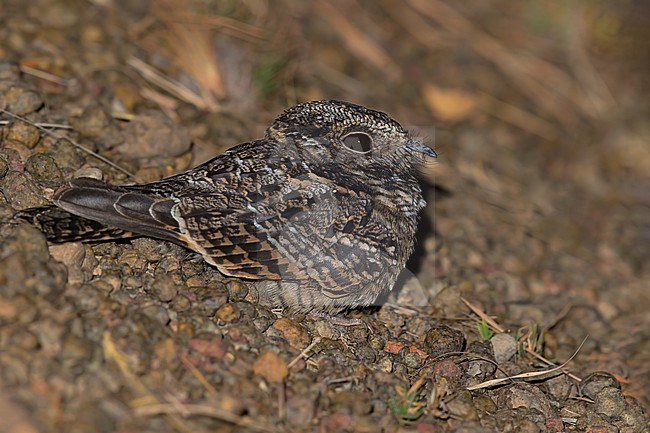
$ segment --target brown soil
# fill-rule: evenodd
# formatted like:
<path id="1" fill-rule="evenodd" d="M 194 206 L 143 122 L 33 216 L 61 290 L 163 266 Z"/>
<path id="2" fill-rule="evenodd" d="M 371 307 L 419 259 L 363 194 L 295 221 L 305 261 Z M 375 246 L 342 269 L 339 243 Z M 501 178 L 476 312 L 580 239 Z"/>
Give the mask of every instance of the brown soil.
<path id="1" fill-rule="evenodd" d="M 401 282 L 383 307 L 349 312 L 343 317 L 361 319 L 361 325 L 343 326 L 324 318 L 282 316 L 256 303 L 248 284 L 227 279 L 184 248 L 146 238 L 116 243 L 49 245 L 33 226 L 0 224 L 0 432 L 122 432 L 169 431 L 408 432 L 559 431 L 642 432 L 649 430 L 650 376 L 650 163 L 648 3 L 640 1 L 548 2 L 499 0 L 464 2 L 434 0 L 384 1 L 245 2 L 8 0 L 0 4 L 0 144 L 0 221 L 18 210 L 47 203 L 56 188 L 68 178 L 90 174 L 115 183 L 151 181 L 184 170 L 240 142 L 260 137 L 275 114 L 299 101 L 328 98 L 347 100 L 387 112 L 438 150 L 439 160 L 422 172 L 428 202 L 416 251 Z M 485 380 L 516 376 L 484 387 Z"/>

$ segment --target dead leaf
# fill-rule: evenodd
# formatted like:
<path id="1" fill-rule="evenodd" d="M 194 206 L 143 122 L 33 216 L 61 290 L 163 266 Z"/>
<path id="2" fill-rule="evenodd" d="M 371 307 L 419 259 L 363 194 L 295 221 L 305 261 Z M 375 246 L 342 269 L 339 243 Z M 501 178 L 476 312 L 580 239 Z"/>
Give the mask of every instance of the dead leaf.
<path id="1" fill-rule="evenodd" d="M 467 118 L 473 113 L 479 102 L 477 95 L 470 92 L 458 89 L 444 88 L 430 84 L 425 84 L 423 88 L 423 93 L 425 102 L 430 110 L 439 118 L 446 121 L 456 122 Z"/>

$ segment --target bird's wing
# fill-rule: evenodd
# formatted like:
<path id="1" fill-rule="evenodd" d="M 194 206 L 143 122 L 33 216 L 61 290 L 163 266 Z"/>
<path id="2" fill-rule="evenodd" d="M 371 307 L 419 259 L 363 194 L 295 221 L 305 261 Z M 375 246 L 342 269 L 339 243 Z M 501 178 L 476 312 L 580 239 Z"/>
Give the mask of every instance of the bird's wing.
<path id="1" fill-rule="evenodd" d="M 315 281 L 324 294 L 332 298 L 343 297 L 362 290 L 366 284 L 375 281 L 384 271 L 387 257 L 396 240 L 373 216 L 373 201 L 369 198 L 352 197 L 353 192 L 337 189 L 329 182 L 312 174 L 304 174 L 300 176 L 276 179 L 272 182 L 256 181 L 251 191 L 241 188 L 234 190 L 225 188 L 208 194 L 183 195 L 172 212 L 180 224 L 180 232 L 193 249 L 201 252 L 207 261 L 213 264 L 225 274 L 244 278 L 294 281 Z"/>

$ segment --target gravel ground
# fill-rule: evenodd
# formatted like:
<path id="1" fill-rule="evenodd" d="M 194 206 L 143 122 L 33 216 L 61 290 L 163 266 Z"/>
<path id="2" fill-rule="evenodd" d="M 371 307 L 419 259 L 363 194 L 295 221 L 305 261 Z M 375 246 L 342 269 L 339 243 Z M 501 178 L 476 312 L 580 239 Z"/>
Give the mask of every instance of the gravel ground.
<path id="1" fill-rule="evenodd" d="M 0 223 L 0 432 L 312 432 L 563 432 L 644 432 L 649 430 L 650 378 L 650 128 L 647 97 L 648 33 L 641 17 L 650 12 L 644 2 L 595 2 L 573 7 L 526 1 L 515 7 L 507 1 L 474 2 L 453 10 L 440 1 L 380 2 L 306 2 L 205 4 L 201 14 L 189 16 L 190 27 L 175 19 L 198 6 L 188 3 L 48 1 L 0 3 L 0 127 L 0 220 L 8 221 L 15 211 L 47 203 L 58 186 L 71 177 L 94 176 L 115 183 L 152 181 L 188 168 L 233 145 L 259 136 L 276 114 L 295 101 L 338 97 L 386 111 L 432 143 L 441 157 L 422 172 L 429 205 L 422 220 L 417 250 L 399 285 L 382 306 L 344 314 L 362 324 L 344 327 L 324 318 L 286 316 L 257 304 L 254 286 L 224 277 L 198 256 L 178 246 L 145 238 L 119 242 L 49 245 L 39 231 L 26 224 Z M 538 375 L 505 380 L 483 388 L 484 381 L 548 370 Z M 147 66 L 161 74 L 153 79 Z"/>

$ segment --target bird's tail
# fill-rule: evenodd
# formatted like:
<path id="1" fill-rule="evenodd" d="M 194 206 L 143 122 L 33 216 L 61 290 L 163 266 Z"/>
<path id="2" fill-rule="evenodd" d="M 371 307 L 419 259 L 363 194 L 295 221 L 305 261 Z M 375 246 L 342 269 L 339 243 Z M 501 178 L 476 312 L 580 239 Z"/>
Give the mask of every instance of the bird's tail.
<path id="1" fill-rule="evenodd" d="M 57 242 L 82 241 L 92 241 L 123 238 L 143 235 L 179 243 L 181 235 L 178 224 L 171 213 L 175 203 L 172 199 L 159 196 L 137 186 L 119 186 L 109 185 L 98 180 L 87 178 L 73 179 L 54 193 L 53 201 L 55 205 L 28 209 L 18 213 L 14 218 L 32 223 L 41 229 L 50 241 Z"/>
<path id="2" fill-rule="evenodd" d="M 19 212 L 12 217 L 15 222 L 27 222 L 32 224 L 42 231 L 50 242 L 58 243 L 80 241 L 89 241 L 112 240 L 132 237 L 135 236 L 132 232 L 100 223 L 71 213 L 54 205 L 50 205 L 27 209 Z"/>

